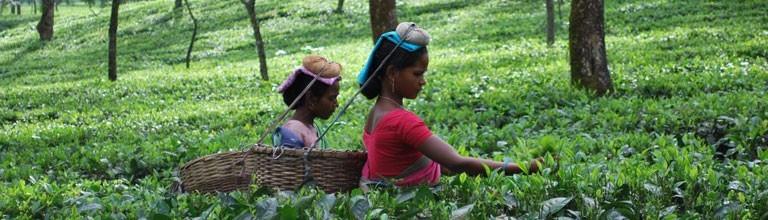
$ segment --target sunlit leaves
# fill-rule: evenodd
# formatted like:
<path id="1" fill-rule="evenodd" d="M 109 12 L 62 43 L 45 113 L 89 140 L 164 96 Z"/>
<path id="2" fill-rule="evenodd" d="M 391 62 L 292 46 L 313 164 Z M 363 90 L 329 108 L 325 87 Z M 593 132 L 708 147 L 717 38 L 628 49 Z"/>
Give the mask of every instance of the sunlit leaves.
<path id="1" fill-rule="evenodd" d="M 469 204 L 453 211 L 451 215 L 451 219 L 454 220 L 462 220 L 469 219 L 469 212 L 474 208 L 474 204 Z"/>
<path id="2" fill-rule="evenodd" d="M 370 207 L 370 205 L 369 200 L 365 197 L 361 195 L 360 195 L 353 197 L 350 201 L 350 208 L 354 217 L 359 220 L 365 219 L 364 218 Z"/>
<path id="3" fill-rule="evenodd" d="M 559 197 L 557 198 L 553 198 L 546 201 L 541 204 L 541 208 L 539 216 L 540 219 L 544 219 L 548 217 L 553 214 L 558 212 L 570 202 L 573 198 L 574 197 Z"/>

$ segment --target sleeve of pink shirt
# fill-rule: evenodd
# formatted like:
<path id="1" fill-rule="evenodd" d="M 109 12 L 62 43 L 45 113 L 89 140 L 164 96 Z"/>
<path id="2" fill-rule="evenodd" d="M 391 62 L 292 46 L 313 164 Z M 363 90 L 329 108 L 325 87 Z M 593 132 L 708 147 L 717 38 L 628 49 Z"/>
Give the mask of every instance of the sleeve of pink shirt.
<path id="1" fill-rule="evenodd" d="M 402 111 L 404 112 L 401 117 L 398 118 L 400 123 L 399 127 L 400 127 L 399 134 L 406 145 L 411 146 L 415 149 L 422 145 L 428 138 L 432 136 L 432 133 L 423 121 L 418 116 L 411 112 L 407 111 Z"/>

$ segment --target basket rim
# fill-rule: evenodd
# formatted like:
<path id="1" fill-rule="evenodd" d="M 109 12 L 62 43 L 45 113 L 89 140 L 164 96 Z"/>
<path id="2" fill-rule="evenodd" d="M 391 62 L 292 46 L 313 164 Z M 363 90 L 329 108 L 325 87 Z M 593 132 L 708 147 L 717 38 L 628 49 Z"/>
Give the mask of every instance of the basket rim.
<path id="1" fill-rule="evenodd" d="M 310 158 L 316 157 L 342 159 L 366 157 L 367 151 L 355 150 L 322 149 L 316 148 L 313 149 L 309 148 L 297 148 L 275 147 L 257 144 L 252 146 L 248 149 L 232 151 L 226 151 L 214 153 L 202 156 L 188 162 L 181 166 L 181 169 L 186 169 L 199 162 L 209 160 L 209 159 L 225 155 L 239 154 L 251 152 L 253 154 L 268 154 L 272 156 L 274 150 L 281 150 L 280 157 L 286 156 L 303 157 L 308 150 Z"/>

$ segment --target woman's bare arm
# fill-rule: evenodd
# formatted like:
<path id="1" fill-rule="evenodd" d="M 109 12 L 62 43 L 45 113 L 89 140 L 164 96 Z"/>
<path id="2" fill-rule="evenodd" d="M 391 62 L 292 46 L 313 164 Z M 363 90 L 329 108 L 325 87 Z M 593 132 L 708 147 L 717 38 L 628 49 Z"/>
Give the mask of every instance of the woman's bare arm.
<path id="1" fill-rule="evenodd" d="M 505 165 L 504 163 L 490 160 L 468 157 L 462 156 L 450 145 L 438 137 L 433 135 L 424 142 L 418 149 L 421 153 L 450 170 L 456 173 L 466 173 L 472 175 L 480 175 L 485 174 L 485 165 L 491 169 L 497 169 Z M 505 172 L 508 174 L 514 174 L 521 173 L 522 169 L 515 163 L 509 163 Z M 538 171 L 538 165 L 535 160 L 531 162 L 530 170 L 534 172 Z"/>

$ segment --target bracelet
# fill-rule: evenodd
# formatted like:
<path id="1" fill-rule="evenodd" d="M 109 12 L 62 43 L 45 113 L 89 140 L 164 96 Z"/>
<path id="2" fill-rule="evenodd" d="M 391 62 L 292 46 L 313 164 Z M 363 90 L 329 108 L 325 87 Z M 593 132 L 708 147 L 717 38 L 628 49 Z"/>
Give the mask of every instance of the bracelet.
<path id="1" fill-rule="evenodd" d="M 505 157 L 503 161 L 503 163 L 502 167 L 506 173 L 506 171 L 507 171 L 509 167 L 510 159 L 506 157 Z"/>

